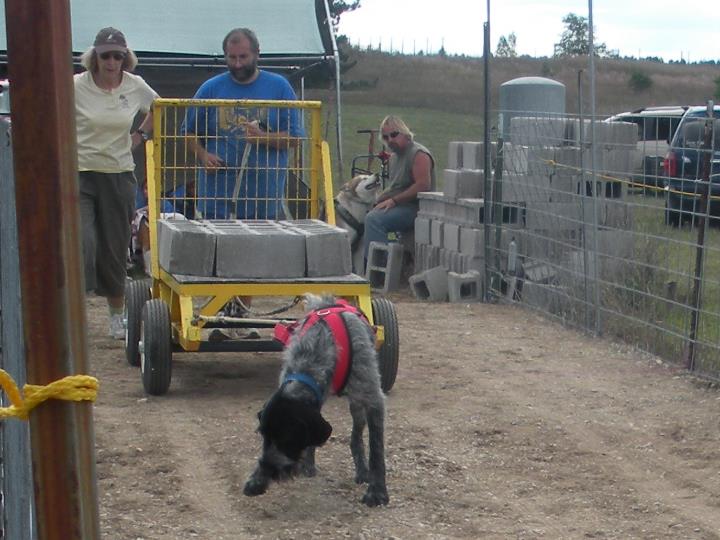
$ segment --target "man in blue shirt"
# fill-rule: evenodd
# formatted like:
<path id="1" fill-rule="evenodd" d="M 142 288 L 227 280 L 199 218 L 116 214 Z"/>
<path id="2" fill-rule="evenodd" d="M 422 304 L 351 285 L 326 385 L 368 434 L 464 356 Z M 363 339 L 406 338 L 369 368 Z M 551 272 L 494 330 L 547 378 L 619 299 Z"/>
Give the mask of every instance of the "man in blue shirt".
<path id="1" fill-rule="evenodd" d="M 282 204 L 287 176 L 288 150 L 297 146 L 303 131 L 299 116 L 299 109 L 283 107 L 214 106 L 189 108 L 183 127 L 189 146 L 194 152 L 202 167 L 198 174 L 197 197 L 197 210 L 204 219 L 277 219 L 285 217 Z M 294 90 L 283 76 L 258 69 L 259 43 L 253 31 L 246 28 L 237 28 L 230 31 L 222 42 L 228 71 L 210 79 L 201 85 L 194 97 L 200 99 L 297 100 Z"/>

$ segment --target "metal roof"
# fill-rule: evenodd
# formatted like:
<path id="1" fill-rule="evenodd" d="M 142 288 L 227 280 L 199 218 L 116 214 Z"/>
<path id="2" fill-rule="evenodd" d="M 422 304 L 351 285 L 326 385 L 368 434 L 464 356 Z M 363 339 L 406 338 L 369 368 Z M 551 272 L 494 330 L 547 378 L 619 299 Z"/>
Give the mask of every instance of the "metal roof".
<path id="1" fill-rule="evenodd" d="M 117 28 L 125 34 L 129 46 L 140 56 L 201 57 L 222 57 L 221 40 L 231 28 L 248 27 L 255 31 L 260 42 L 262 57 L 320 58 L 333 55 L 332 39 L 325 7 L 325 0 L 125 0 L 70 0 L 73 53 L 78 54 L 90 48 L 98 29 L 109 26 Z M 5 11 L 0 9 L 0 50 L 7 51 Z"/>

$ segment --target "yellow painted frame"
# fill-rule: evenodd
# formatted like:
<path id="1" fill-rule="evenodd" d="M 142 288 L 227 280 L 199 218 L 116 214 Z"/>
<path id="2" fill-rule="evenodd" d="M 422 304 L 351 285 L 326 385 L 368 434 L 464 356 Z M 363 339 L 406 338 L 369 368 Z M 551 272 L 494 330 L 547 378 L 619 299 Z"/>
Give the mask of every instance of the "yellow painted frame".
<path id="1" fill-rule="evenodd" d="M 319 294 L 327 293 L 347 299 L 357 305 L 366 315 L 370 323 L 374 325 L 369 281 L 360 278 L 353 281 L 284 281 L 274 280 L 230 281 L 226 280 L 191 283 L 183 283 L 159 266 L 157 236 L 157 221 L 160 216 L 160 199 L 162 172 L 162 131 L 167 109 L 176 106 L 204 106 L 221 105 L 282 107 L 302 109 L 310 114 L 310 187 L 311 191 L 310 214 L 315 218 L 320 216 L 321 203 L 324 207 L 325 222 L 335 225 L 335 219 L 332 174 L 329 145 L 321 136 L 321 102 L 315 101 L 206 100 L 186 99 L 156 99 L 154 103 L 154 139 L 146 143 L 148 202 L 151 255 L 152 297 L 161 299 L 169 305 L 173 339 L 184 351 L 197 351 L 202 343 L 201 332 L 205 322 L 194 314 L 193 297 L 210 297 L 209 301 L 199 309 L 197 316 L 214 316 L 229 301 L 235 296 L 298 296 L 306 293 Z M 376 326 L 378 348 L 384 341 L 384 329 Z"/>

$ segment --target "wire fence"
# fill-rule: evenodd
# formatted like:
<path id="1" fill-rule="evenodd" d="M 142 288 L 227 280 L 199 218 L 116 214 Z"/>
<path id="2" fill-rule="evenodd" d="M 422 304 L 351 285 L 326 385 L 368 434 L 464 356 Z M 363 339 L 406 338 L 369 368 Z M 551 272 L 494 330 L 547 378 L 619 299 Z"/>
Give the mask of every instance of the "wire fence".
<path id="1" fill-rule="evenodd" d="M 506 139 L 494 140 L 492 177 L 492 218 L 484 223 L 492 230 L 485 251 L 489 272 L 488 290 L 493 296 L 530 307 L 567 324 L 625 341 L 712 378 L 720 378 L 720 154 L 718 120 L 712 121 L 705 107 L 686 112 L 683 120 L 664 118 L 676 131 L 673 137 L 652 143 L 653 137 L 641 123 L 593 120 L 567 115 L 513 115 Z"/>

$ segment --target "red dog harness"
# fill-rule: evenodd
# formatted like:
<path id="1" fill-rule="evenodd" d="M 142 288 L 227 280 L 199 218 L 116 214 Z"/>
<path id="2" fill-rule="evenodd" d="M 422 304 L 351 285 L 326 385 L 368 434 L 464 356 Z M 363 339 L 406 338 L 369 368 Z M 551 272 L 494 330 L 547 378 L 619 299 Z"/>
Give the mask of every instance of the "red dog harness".
<path id="1" fill-rule="evenodd" d="M 347 312 L 355 314 L 369 325 L 367 318 L 359 309 L 342 299 L 338 299 L 335 305 L 318 310 L 311 311 L 302 321 L 295 322 L 288 325 L 281 323 L 276 324 L 274 331 L 274 337 L 286 347 L 292 334 L 298 332 L 300 337 L 315 324 L 319 322 L 325 324 L 331 332 L 335 342 L 337 354 L 334 373 L 331 384 L 331 389 L 334 394 L 340 395 L 346 385 L 352 366 L 352 347 L 347 326 L 341 314 Z"/>

